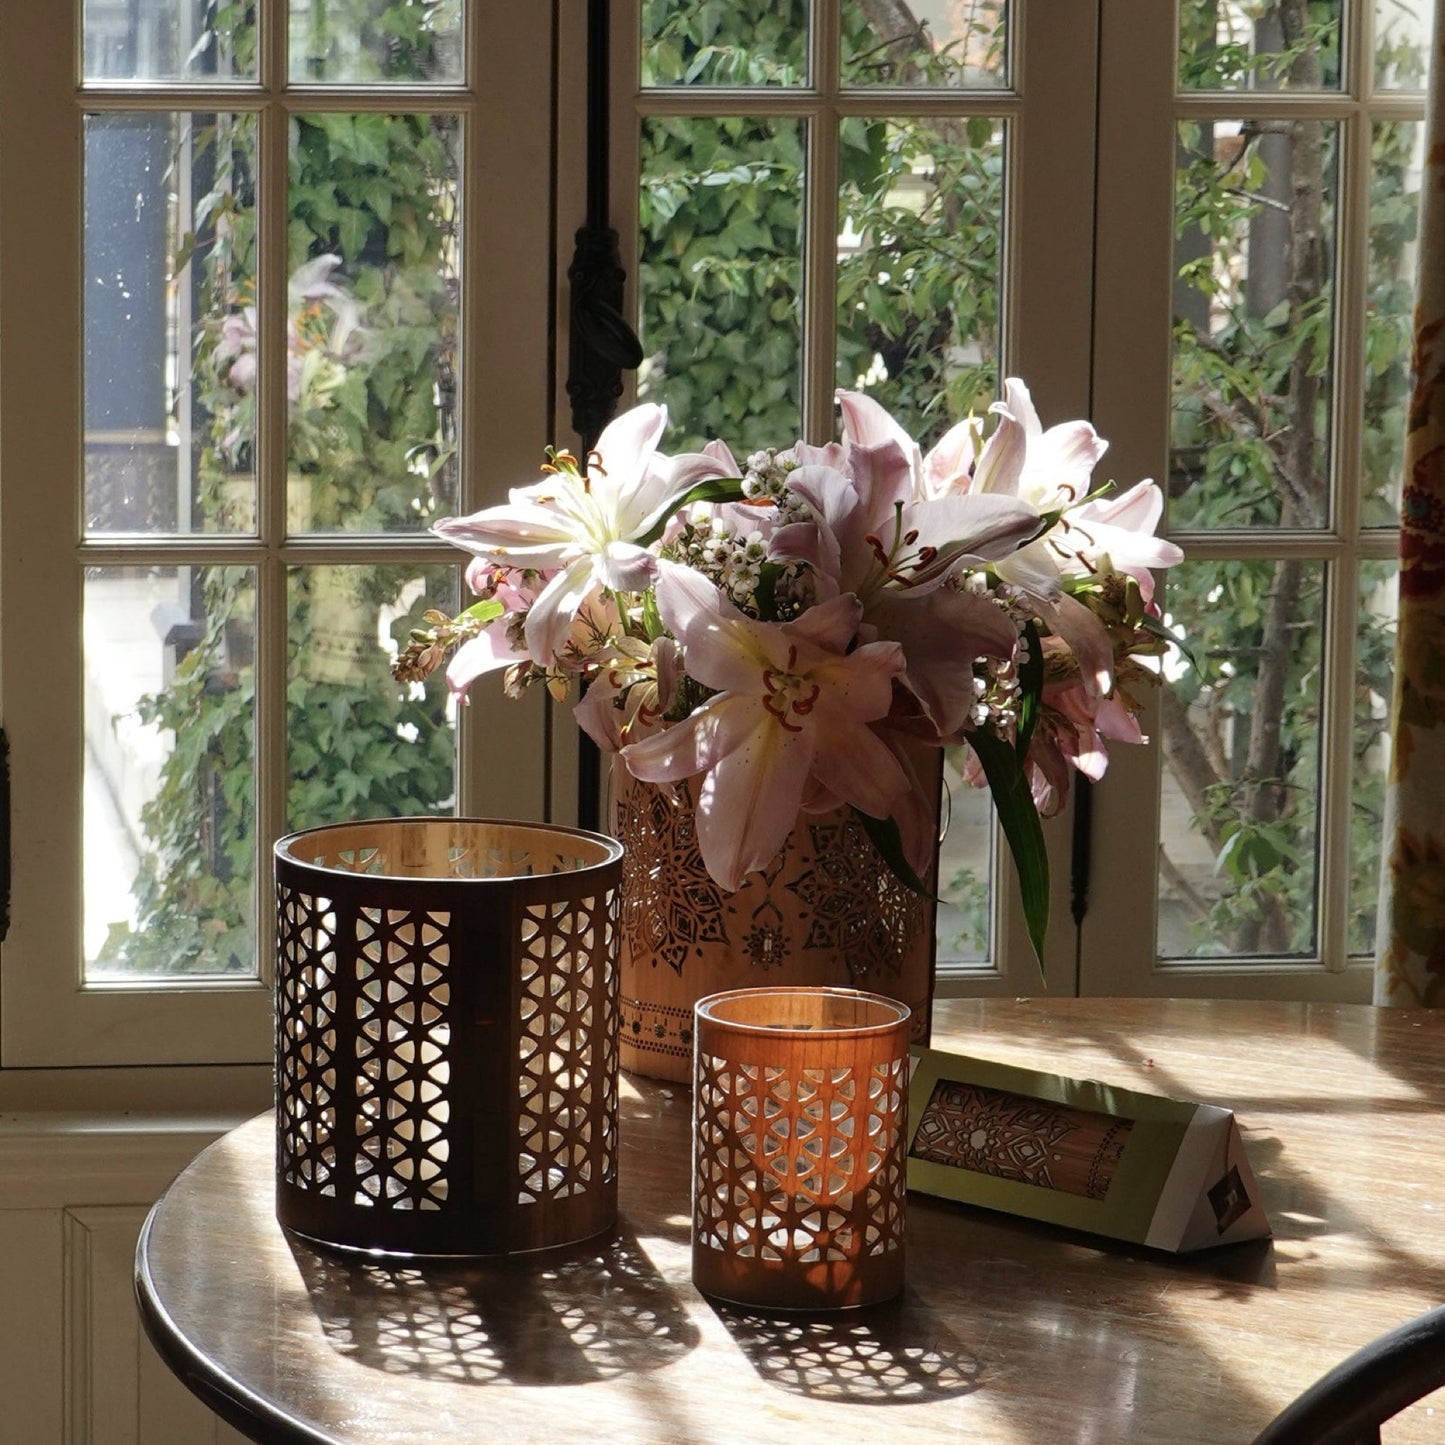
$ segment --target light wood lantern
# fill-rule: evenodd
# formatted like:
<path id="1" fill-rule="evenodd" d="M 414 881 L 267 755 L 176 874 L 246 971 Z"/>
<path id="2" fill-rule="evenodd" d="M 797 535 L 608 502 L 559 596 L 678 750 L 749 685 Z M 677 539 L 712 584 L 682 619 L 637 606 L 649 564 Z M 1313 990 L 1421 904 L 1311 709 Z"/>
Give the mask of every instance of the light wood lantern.
<path id="1" fill-rule="evenodd" d="M 713 995 L 696 1003 L 692 1279 L 707 1294 L 746 1305 L 791 1310 L 832 1310 L 881 1302 L 903 1287 L 905 1214 L 909 1008 L 893 999 L 844 988 L 747 988 Z"/>

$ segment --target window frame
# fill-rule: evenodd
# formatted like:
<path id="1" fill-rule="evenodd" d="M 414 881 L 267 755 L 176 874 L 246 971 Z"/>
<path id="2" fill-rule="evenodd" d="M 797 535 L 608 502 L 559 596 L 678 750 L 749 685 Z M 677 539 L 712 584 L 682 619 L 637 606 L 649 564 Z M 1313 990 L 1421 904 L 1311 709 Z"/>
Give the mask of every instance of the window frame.
<path id="1" fill-rule="evenodd" d="M 285 81 L 286 29 L 284 0 L 261 0 L 257 83 L 80 83 L 81 3 L 71 5 L 8 8 L 0 20 L 0 493 L 0 706 L 11 749 L 12 922 L 0 956 L 0 1067 L 258 1063 L 270 1059 L 274 930 L 268 841 L 285 830 L 285 569 L 295 563 L 458 562 L 455 550 L 428 536 L 285 537 L 285 392 L 281 367 L 261 374 L 258 479 L 263 477 L 258 537 L 84 537 L 82 503 L 82 129 L 87 111 L 226 109 L 259 113 L 259 328 L 263 353 L 279 347 L 285 334 L 285 232 L 269 219 L 286 217 L 287 116 L 320 110 L 444 110 L 461 116 L 464 139 L 461 351 L 462 510 L 482 506 L 531 473 L 553 424 L 553 356 L 542 317 L 555 315 L 552 166 L 554 7 L 505 7 L 481 25 L 478 6 L 469 12 L 464 83 L 457 86 L 294 86 Z M 246 980 L 87 986 L 83 983 L 81 797 L 83 730 L 81 583 L 86 565 L 170 560 L 257 567 L 257 977 Z M 502 702 L 497 685 L 483 685 L 459 722 L 458 811 L 478 816 L 539 817 L 549 812 L 548 715 L 543 698 Z M 519 128 L 509 118 L 540 113 L 542 120 Z"/>
<path id="2" fill-rule="evenodd" d="M 262 968 L 252 982 L 91 988 L 81 986 L 81 567 L 135 555 L 115 542 L 83 540 L 80 486 L 58 507 L 55 477 L 81 478 L 81 123 L 87 109 L 217 106 L 259 111 L 271 183 L 261 203 L 285 214 L 285 116 L 291 109 L 402 108 L 400 96 L 361 87 L 285 85 L 283 0 L 264 0 L 259 84 L 80 87 L 79 3 L 0 11 L 0 679 L 0 711 L 11 747 L 12 928 L 0 951 L 0 1068 L 43 1071 L 47 1066 L 265 1063 L 271 1052 L 269 853 L 257 858 Z M 1005 224 L 1003 368 L 1027 379 L 1044 418 L 1088 415 L 1112 444 L 1105 471 L 1122 479 L 1162 475 L 1168 452 L 1175 116 L 1319 106 L 1319 97 L 1177 95 L 1176 6 L 1120 0 L 1064 8 L 1014 0 L 1012 86 L 943 99 L 949 113 L 1003 115 L 1011 126 Z M 465 117 L 464 246 L 507 286 L 467 289 L 462 328 L 463 507 L 481 506 L 533 472 L 541 443 L 567 435 L 566 352 L 554 335 L 569 300 L 564 258 L 584 214 L 587 0 L 553 0 L 552 5 L 502 8 L 467 30 L 467 84 L 407 92 Z M 996 960 L 940 980 L 940 992 L 1193 994 L 1359 1001 L 1369 998 L 1370 960 L 1346 957 L 1342 907 L 1329 911 L 1348 874 L 1349 730 L 1327 720 L 1351 715 L 1355 578 L 1360 561 L 1394 556 L 1392 531 L 1361 532 L 1350 488 L 1337 486 L 1331 530 L 1303 539 L 1264 538 L 1255 552 L 1293 548 L 1332 566 L 1324 734 L 1329 780 L 1321 802 L 1320 950 L 1314 960 L 1165 963 L 1155 957 L 1153 870 L 1161 776 L 1159 747 L 1113 749 L 1109 775 L 1092 793 L 1092 887 L 1077 931 L 1068 897 L 1075 807 L 1046 826 L 1053 884 L 1044 983 L 1030 955 L 1005 848 L 995 845 Z M 576 818 L 576 727 L 537 694 L 518 704 L 484 683 L 460 721 L 459 812 L 489 816 Z M 766 110 L 832 123 L 841 115 L 927 108 L 931 98 L 834 89 L 638 91 L 638 0 L 614 0 L 611 33 L 611 200 L 635 316 L 637 123 L 660 105 L 695 114 Z M 1369 148 L 1358 140 L 1373 119 L 1416 117 L 1418 97 L 1373 94 L 1373 8 L 1359 0 L 1347 9 L 1352 56 L 1341 95 L 1325 102 L 1355 134 L 1344 147 L 1336 325 L 1357 335 L 1362 314 Z M 429 539 L 284 539 L 284 493 L 272 484 L 259 539 L 178 539 L 175 555 L 283 569 L 291 562 L 368 562 L 381 555 L 442 562 L 455 554 Z M 814 440 L 832 435 L 831 247 L 820 242 L 806 271 L 805 424 Z M 273 675 L 257 719 L 259 838 L 276 835 L 284 807 L 284 689 Z M 1336 347 L 1333 471 L 1355 465 L 1360 437 L 1358 347 Z M 263 335 L 284 336 L 284 245 L 262 247 Z M 814 125 L 809 154 L 809 215 L 836 217 L 828 149 Z M 274 476 L 282 448 L 280 371 L 273 373 L 260 445 Z M 812 0 L 813 40 L 828 61 L 841 0 Z M 285 616 L 274 584 L 259 616 L 264 637 L 284 657 Z M 1180 536 L 1192 559 L 1228 554 L 1235 540 Z M 548 336 L 518 364 L 498 364 L 528 332 Z M 481 230 L 483 182 L 487 213 L 507 219 L 491 233 Z M 529 119 L 488 128 L 486 115 Z"/>
<path id="3" fill-rule="evenodd" d="M 1098 255 L 1117 261 L 1098 270 L 1093 415 L 1101 433 L 1116 440 L 1109 457 L 1121 476 L 1166 475 L 1170 443 L 1170 328 L 1157 320 L 1172 316 L 1175 125 L 1185 117 L 1306 116 L 1337 120 L 1343 132 L 1338 186 L 1330 461 L 1330 526 L 1314 531 L 1236 534 L 1171 531 L 1190 560 L 1295 557 L 1321 563 L 1327 570 L 1319 814 L 1316 948 L 1312 956 L 1173 960 L 1158 958 L 1156 871 L 1163 762 L 1160 747 L 1112 749 L 1109 774 L 1095 791 L 1091 900 L 1080 933 L 1081 992 L 1097 994 L 1305 999 L 1333 1002 L 1369 1002 L 1373 959 L 1348 953 L 1346 905 L 1350 872 L 1351 745 L 1359 568 L 1362 562 L 1396 559 L 1399 538 L 1393 529 L 1362 529 L 1358 485 L 1363 412 L 1362 343 L 1369 227 L 1370 125 L 1377 120 L 1423 117 L 1423 98 L 1403 91 L 1378 96 L 1374 89 L 1374 6 L 1361 0 L 1345 6 L 1345 67 L 1340 90 L 1313 94 L 1272 91 L 1184 92 L 1177 87 L 1178 5 L 1142 6 L 1127 0 L 1101 0 L 1099 152 L 1130 158 L 1118 167 L 1100 165 L 1098 198 Z M 1159 732 L 1158 701 L 1151 701 L 1143 722 L 1146 734 Z M 1136 886 L 1104 884 L 1133 877 Z M 1168 55 L 1168 67 L 1145 59 Z"/>
<path id="4" fill-rule="evenodd" d="M 834 245 L 825 239 L 837 235 L 836 134 L 841 117 L 904 114 L 1001 117 L 1007 128 L 1002 274 L 1001 374 L 1025 376 L 1041 415 L 1055 420 L 1088 414 L 1092 337 L 1095 69 L 1085 62 L 1097 45 L 1097 17 L 1090 6 L 1054 7 L 1037 0 L 1012 0 L 1009 86 L 967 91 L 840 87 L 837 83 L 840 0 L 812 0 L 811 13 L 812 84 L 794 87 L 640 86 L 640 0 L 614 0 L 611 66 L 611 191 L 627 284 L 627 315 L 637 317 L 638 218 L 619 198 L 635 194 L 639 175 L 639 125 L 645 115 L 779 115 L 809 121 L 803 267 L 803 430 L 814 443 L 834 438 Z M 1007 848 L 996 838 L 990 882 L 995 905 L 991 957 L 981 963 L 941 963 L 939 993 L 1069 995 L 1076 991 L 1075 932 L 1068 900 L 1072 803 L 1045 828 L 1052 896 L 1042 975 L 1031 950 Z M 1072 117 L 1072 125 L 1050 124 L 1037 107 Z"/>

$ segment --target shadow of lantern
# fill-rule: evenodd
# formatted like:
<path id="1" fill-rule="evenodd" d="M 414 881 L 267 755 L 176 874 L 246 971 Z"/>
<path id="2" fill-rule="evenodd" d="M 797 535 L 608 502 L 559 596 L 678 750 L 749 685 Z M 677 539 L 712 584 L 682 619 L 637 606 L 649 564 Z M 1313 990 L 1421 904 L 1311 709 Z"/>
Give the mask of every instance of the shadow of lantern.
<path id="1" fill-rule="evenodd" d="M 338 1354 L 385 1373 L 477 1385 L 499 1382 L 528 1385 L 582 1384 L 667 1367 L 697 1346 L 699 1335 L 680 1302 L 630 1234 L 620 1230 L 612 1237 L 545 1253 L 422 1267 L 339 1257 L 287 1236 L 326 1339 Z"/>

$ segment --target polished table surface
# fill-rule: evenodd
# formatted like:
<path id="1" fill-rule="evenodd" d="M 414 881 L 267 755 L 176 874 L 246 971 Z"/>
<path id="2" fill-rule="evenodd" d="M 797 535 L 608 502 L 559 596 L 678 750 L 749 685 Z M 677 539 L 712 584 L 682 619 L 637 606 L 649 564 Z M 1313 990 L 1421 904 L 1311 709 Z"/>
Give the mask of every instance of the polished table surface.
<path id="1" fill-rule="evenodd" d="M 708 1302 L 689 1283 L 689 1098 L 686 1089 L 622 1076 L 621 1224 L 613 1236 L 560 1253 L 421 1269 L 353 1261 L 287 1237 L 273 1221 L 271 1117 L 255 1119 L 205 1150 L 154 1208 L 137 1251 L 137 1294 L 149 1334 L 173 1369 L 222 1415 L 257 1440 L 352 1442 L 745 1442 L 965 1441 L 1032 1442 L 1245 1442 L 1311 1381 L 1362 1343 L 1445 1298 L 1445 1014 L 1314 1004 L 1183 1001 L 943 1001 L 936 1010 L 935 1046 L 1235 1109 L 1275 1237 L 1179 1258 L 947 1202 L 909 1196 L 907 1289 L 896 1303 L 827 1318 L 769 1318 Z M 1397 1418 L 1386 1440 L 1445 1441 L 1445 1391 Z"/>

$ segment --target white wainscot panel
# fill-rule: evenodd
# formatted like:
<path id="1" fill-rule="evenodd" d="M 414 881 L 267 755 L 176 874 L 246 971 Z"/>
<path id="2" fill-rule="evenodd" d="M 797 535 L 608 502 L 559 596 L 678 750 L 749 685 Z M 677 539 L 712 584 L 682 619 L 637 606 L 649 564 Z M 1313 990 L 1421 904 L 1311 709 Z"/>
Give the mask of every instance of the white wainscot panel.
<path id="1" fill-rule="evenodd" d="M 244 1445 L 244 1437 L 222 1422 L 169 1372 L 145 1336 L 134 1303 L 134 1258 L 137 1239 L 150 1205 L 194 1154 L 233 1121 L 137 1126 L 135 1121 L 13 1116 L 0 1116 L 0 1445 Z"/>

